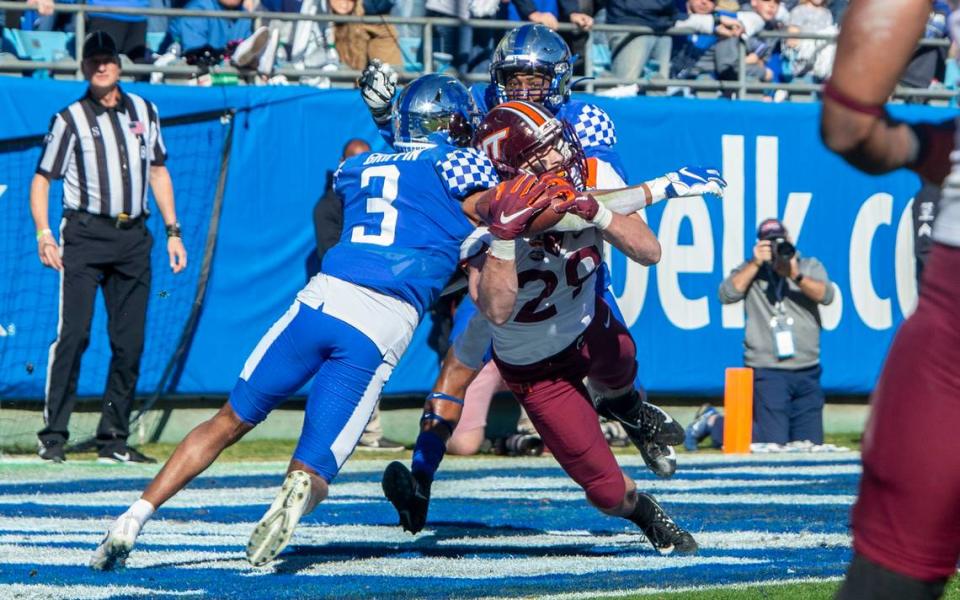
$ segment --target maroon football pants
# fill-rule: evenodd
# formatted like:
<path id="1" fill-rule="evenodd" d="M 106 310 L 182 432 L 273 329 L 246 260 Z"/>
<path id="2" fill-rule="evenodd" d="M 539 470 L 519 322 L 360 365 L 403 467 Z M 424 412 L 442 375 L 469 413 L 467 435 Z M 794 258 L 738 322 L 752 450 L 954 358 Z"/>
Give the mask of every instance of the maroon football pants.
<path id="1" fill-rule="evenodd" d="M 494 357 L 504 380 L 524 407 L 546 445 L 568 475 L 584 489 L 589 500 L 600 509 L 613 509 L 623 500 L 626 490 L 621 470 L 607 444 L 599 425 L 598 418 L 582 379 L 587 376 L 597 383 L 611 389 L 623 388 L 632 384 L 637 369 L 635 345 L 628 331 L 611 313 L 606 304 L 598 298 L 595 317 L 583 334 L 568 348 L 553 356 L 533 364 L 520 366 L 507 364 Z"/>
<path id="2" fill-rule="evenodd" d="M 960 558 L 960 368 L 960 248 L 936 244 L 924 272 L 917 312 L 902 324 L 890 350 L 872 400 L 872 410 L 863 441 L 863 475 L 858 499 L 851 513 L 855 551 L 889 570 L 917 579 L 931 581 L 954 575 Z"/>

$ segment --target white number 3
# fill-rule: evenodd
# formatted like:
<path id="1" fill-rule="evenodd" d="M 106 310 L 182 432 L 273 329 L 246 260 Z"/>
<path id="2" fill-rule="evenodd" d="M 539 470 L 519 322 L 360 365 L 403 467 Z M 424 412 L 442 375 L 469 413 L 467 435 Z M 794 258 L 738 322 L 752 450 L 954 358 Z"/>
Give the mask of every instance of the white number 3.
<path id="1" fill-rule="evenodd" d="M 371 234 L 364 225 L 358 225 L 352 228 L 351 241 L 355 243 L 364 243 L 385 246 L 389 246 L 394 242 L 398 213 L 397 209 L 392 206 L 392 202 L 397 199 L 398 189 L 399 169 L 394 165 L 380 165 L 367 168 L 361 174 L 361 189 L 367 188 L 373 178 L 383 178 L 381 197 L 368 197 L 366 203 L 366 210 L 369 215 L 379 213 L 383 215 L 379 233 Z"/>

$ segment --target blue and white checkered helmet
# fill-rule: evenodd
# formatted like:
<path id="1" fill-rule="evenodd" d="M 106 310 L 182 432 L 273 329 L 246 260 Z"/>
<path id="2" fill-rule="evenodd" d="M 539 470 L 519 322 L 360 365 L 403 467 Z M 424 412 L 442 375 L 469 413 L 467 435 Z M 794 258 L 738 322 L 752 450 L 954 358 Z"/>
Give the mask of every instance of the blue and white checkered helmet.
<path id="1" fill-rule="evenodd" d="M 492 83 L 495 87 L 499 102 L 514 101 L 530 101 L 543 104 L 554 112 L 566 101 L 570 93 L 569 85 L 572 73 L 571 52 L 565 41 L 555 32 L 545 26 L 537 24 L 527 24 L 509 31 L 502 39 L 493 54 L 490 70 Z M 549 82 L 548 88 L 542 90 L 528 89 L 507 92 L 507 81 L 515 74 L 542 74 Z"/>
<path id="2" fill-rule="evenodd" d="M 468 145 L 472 132 L 470 125 L 471 120 L 476 113 L 475 105 L 467 88 L 453 77 L 436 74 L 428 74 L 415 79 L 402 90 L 393 106 L 391 117 L 394 137 L 394 146 L 401 150 L 410 150 L 435 145 L 428 138 L 433 134 L 446 132 L 450 134 L 451 140 L 458 145 Z"/>

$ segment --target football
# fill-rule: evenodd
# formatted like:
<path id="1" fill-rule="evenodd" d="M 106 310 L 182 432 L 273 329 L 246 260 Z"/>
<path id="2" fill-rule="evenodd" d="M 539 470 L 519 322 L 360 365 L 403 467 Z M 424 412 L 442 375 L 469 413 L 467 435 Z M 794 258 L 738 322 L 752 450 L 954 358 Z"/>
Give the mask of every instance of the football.
<path id="1" fill-rule="evenodd" d="M 528 223 L 525 232 L 531 235 L 535 235 L 549 230 L 556 226 L 559 221 L 563 218 L 564 214 L 557 212 L 550 205 L 536 214 Z"/>
<path id="2" fill-rule="evenodd" d="M 524 229 L 524 233 L 534 235 L 544 232 L 553 228 L 562 219 L 564 215 L 553 210 L 550 205 L 536 213 L 529 221 Z M 496 188 L 490 189 L 483 193 L 477 200 L 475 204 L 476 213 L 482 222 L 489 225 L 491 221 L 491 203 L 497 198 L 497 191 L 502 184 Z"/>

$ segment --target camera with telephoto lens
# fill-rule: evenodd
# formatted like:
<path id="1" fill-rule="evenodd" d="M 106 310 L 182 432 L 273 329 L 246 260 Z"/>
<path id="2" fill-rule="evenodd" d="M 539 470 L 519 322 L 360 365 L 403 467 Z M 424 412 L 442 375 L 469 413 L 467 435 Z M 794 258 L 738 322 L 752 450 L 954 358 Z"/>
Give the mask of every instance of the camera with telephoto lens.
<path id="1" fill-rule="evenodd" d="M 778 237 L 770 240 L 771 244 L 772 260 L 774 264 L 780 263 L 781 261 L 786 262 L 790 261 L 795 256 L 796 252 L 795 246 L 784 238 Z"/>

